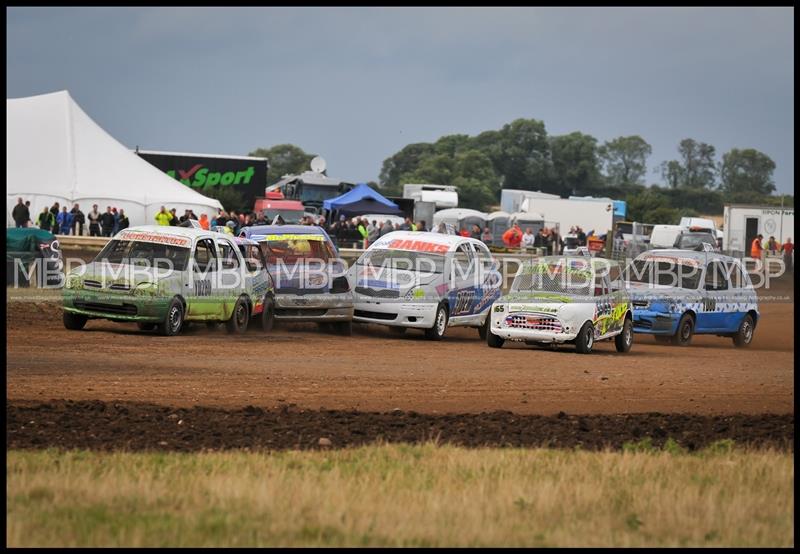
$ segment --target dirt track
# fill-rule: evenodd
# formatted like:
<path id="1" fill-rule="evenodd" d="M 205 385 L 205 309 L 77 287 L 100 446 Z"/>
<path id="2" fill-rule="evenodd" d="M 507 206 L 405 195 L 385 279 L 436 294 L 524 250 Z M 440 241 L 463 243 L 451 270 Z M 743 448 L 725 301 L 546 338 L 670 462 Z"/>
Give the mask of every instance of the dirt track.
<path id="1" fill-rule="evenodd" d="M 279 327 L 268 336 L 254 330 L 241 337 L 231 337 L 221 328 L 213 332 L 196 326 L 177 337 L 168 338 L 138 331 L 133 325 L 91 320 L 83 332 L 64 330 L 59 305 L 10 302 L 7 320 L 7 397 L 10 401 L 63 399 L 78 400 L 132 401 L 184 407 L 196 405 L 235 408 L 250 405 L 266 408 L 295 404 L 300 407 L 383 412 L 395 409 L 425 413 L 475 413 L 505 410 L 521 414 L 611 414 L 652 412 L 710 414 L 793 413 L 794 368 L 793 303 L 762 304 L 762 317 L 750 349 L 734 349 L 729 338 L 696 337 L 688 349 L 656 344 L 650 336 L 636 335 L 633 350 L 627 355 L 617 355 L 611 342 L 597 344 L 593 356 L 578 355 L 568 345 L 557 351 L 514 345 L 499 350 L 488 348 L 472 329 L 451 329 L 442 343 L 426 342 L 417 331 L 399 337 L 378 326 L 357 326 L 353 338 L 322 333 L 312 324 Z M 783 292 L 791 291 L 792 281 L 784 281 Z"/>

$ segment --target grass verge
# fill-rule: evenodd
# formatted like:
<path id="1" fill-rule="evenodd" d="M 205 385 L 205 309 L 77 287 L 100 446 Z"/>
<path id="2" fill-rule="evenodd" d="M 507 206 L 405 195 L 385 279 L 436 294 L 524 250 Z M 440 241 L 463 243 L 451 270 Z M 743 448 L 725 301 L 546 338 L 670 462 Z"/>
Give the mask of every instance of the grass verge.
<path id="1" fill-rule="evenodd" d="M 341 450 L 267 453 L 235 452 L 190 454 L 174 453 L 100 453 L 81 451 L 8 451 L 7 456 L 7 546 L 615 546 L 793 546 L 793 454 L 770 451 L 740 451 L 727 444 L 690 454 L 678 449 L 656 450 L 645 444 L 632 445 L 621 452 L 590 452 L 537 449 L 468 449 L 428 444 L 419 446 L 385 445 Z"/>

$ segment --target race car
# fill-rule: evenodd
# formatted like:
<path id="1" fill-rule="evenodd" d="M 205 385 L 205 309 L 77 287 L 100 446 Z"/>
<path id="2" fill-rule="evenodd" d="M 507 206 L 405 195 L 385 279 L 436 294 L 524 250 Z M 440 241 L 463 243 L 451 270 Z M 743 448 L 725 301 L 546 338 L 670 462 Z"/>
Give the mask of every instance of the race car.
<path id="1" fill-rule="evenodd" d="M 738 259 L 723 255 L 710 248 L 703 252 L 674 249 L 654 249 L 639 255 L 625 270 L 633 301 L 634 332 L 653 334 L 657 341 L 683 346 L 689 345 L 694 334 L 709 334 L 731 338 L 735 347 L 747 347 L 752 341 L 760 315 L 758 308 L 757 295 L 747 272 Z"/>
<path id="2" fill-rule="evenodd" d="M 264 268 L 252 268 L 247 265 L 233 238 L 219 233 L 188 227 L 167 227 L 154 225 L 129 228 L 116 234 L 90 264 L 76 268 L 67 275 L 63 296 L 63 322 L 66 329 L 81 330 L 89 319 L 106 319 L 118 322 L 136 322 L 141 331 L 156 329 L 165 336 L 177 335 L 189 322 L 205 322 L 211 326 L 224 321 L 229 332 L 244 333 L 252 314 L 271 301 L 273 291 L 269 276 Z"/>
<path id="3" fill-rule="evenodd" d="M 578 353 L 587 354 L 591 352 L 596 341 L 613 339 L 618 352 L 624 353 L 630 350 L 633 340 L 632 306 L 618 264 L 609 260 L 579 256 L 546 256 L 528 261 L 521 266 L 512 284 L 510 293 L 492 304 L 491 322 L 486 338 L 489 347 L 499 348 L 508 340 L 524 342 L 528 344 L 556 346 L 563 343 L 574 344 Z"/>
<path id="4" fill-rule="evenodd" d="M 240 231 L 239 236 L 256 242 L 264 257 L 275 288 L 275 317 L 276 321 L 315 322 L 326 326 L 330 324 L 339 334 L 348 335 L 352 334 L 353 306 L 353 295 L 346 274 L 346 268 L 329 236 L 322 227 L 305 225 L 262 225 L 245 227 Z"/>
<path id="5" fill-rule="evenodd" d="M 409 328 L 422 329 L 429 340 L 441 340 L 448 326 L 467 326 L 477 328 L 481 337 L 485 337 L 487 315 L 492 302 L 500 296 L 501 277 L 495 261 L 485 244 L 476 239 L 456 235 L 428 232 L 394 231 L 379 238 L 364 252 L 350 269 L 348 275 L 354 287 L 354 322 L 386 325 L 402 334 Z"/>

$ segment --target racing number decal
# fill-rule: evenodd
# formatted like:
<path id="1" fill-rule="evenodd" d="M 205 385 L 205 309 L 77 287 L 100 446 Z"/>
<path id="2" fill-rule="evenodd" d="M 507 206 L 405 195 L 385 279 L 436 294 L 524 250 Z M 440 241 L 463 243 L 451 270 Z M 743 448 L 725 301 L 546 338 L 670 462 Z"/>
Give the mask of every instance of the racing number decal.
<path id="1" fill-rule="evenodd" d="M 211 296 L 211 289 L 210 280 L 198 280 L 194 281 L 195 296 Z"/>
<path id="2" fill-rule="evenodd" d="M 708 312 L 714 312 L 716 309 L 716 299 L 711 296 L 703 297 L 702 304 L 703 302 L 703 311 Z"/>
<path id="3" fill-rule="evenodd" d="M 454 310 L 452 316 L 470 313 L 472 304 L 475 296 L 475 292 L 473 288 L 468 290 L 462 290 L 457 292 Z"/>

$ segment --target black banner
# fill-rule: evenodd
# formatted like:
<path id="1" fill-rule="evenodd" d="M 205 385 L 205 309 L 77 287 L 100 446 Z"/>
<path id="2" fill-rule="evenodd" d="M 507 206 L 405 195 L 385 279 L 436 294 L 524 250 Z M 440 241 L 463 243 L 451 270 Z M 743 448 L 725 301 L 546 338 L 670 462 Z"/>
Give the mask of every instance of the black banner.
<path id="1" fill-rule="evenodd" d="M 210 157 L 199 155 L 171 153 L 163 153 L 136 151 L 139 156 L 172 177 L 202 194 L 206 187 L 229 187 L 241 194 L 249 208 L 254 207 L 256 197 L 264 197 L 267 183 L 268 163 L 266 159 L 230 157 Z"/>

